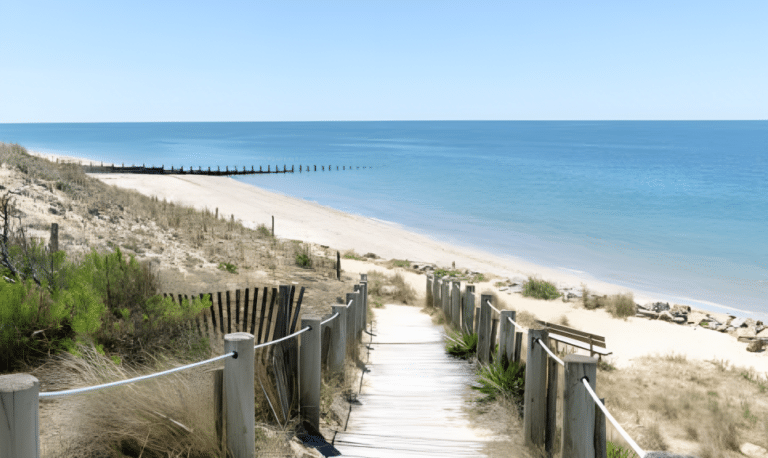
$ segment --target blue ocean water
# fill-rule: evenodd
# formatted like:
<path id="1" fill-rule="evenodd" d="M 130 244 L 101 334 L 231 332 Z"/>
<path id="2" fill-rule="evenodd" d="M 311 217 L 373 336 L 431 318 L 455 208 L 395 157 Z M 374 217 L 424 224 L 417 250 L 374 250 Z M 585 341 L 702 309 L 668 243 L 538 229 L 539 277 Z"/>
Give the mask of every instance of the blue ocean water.
<path id="1" fill-rule="evenodd" d="M 768 121 L 669 122 L 665 121 L 547 122 L 437 121 L 431 122 L 199 123 L 55 124 L 0 124 L 0 141 L 17 142 L 33 150 L 87 157 L 107 162 L 173 166 L 257 166 L 341 165 L 362 167 L 353 171 L 241 177 L 244 182 L 346 211 L 397 223 L 435 238 L 557 268 L 579 271 L 595 278 L 688 303 L 708 302 L 751 312 L 768 313 Z"/>

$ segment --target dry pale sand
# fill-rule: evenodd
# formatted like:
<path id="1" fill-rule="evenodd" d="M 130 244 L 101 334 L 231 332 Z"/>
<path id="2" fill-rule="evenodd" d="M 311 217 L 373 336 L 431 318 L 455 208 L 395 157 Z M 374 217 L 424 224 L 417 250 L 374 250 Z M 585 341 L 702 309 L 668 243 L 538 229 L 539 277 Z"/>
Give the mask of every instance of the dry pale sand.
<path id="1" fill-rule="evenodd" d="M 276 237 L 295 239 L 329 246 L 342 251 L 352 249 L 361 254 L 371 252 L 383 258 L 394 258 L 450 266 L 454 261 L 457 268 L 468 269 L 504 277 L 535 275 L 563 285 L 578 286 L 585 283 L 592 291 L 607 294 L 628 291 L 623 287 L 584 278 L 519 260 L 498 257 L 492 254 L 448 244 L 404 229 L 398 225 L 346 213 L 314 203 L 274 193 L 224 177 L 190 176 L 162 176 L 119 174 L 93 174 L 104 182 L 200 209 L 217 209 L 225 217 L 233 216 L 251 228 L 264 223 L 268 228 L 274 215 Z M 623 320 L 615 319 L 602 310 L 589 311 L 559 300 L 543 301 L 525 298 L 519 295 L 497 292 L 510 309 L 530 311 L 540 318 L 549 321 L 565 315 L 573 327 L 605 336 L 615 364 L 624 367 L 640 356 L 652 355 L 681 354 L 695 360 L 725 360 L 736 366 L 751 367 L 761 373 L 768 373 L 768 357 L 765 353 L 750 353 L 746 351 L 747 344 L 738 342 L 733 336 L 704 329 L 633 317 Z M 348 272 L 364 272 L 382 267 L 367 262 L 344 260 L 341 265 Z M 421 294 L 425 289 L 426 281 L 423 275 L 405 272 L 407 278 Z M 643 304 L 656 298 L 635 294 L 635 300 Z M 490 282 L 478 286 L 476 291 L 495 290 Z"/>

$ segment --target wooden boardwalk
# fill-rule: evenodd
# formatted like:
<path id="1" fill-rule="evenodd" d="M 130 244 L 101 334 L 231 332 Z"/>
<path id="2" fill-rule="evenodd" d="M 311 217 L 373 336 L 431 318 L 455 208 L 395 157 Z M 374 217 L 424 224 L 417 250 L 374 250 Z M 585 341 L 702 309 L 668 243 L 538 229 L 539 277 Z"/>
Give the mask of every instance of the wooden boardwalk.
<path id="1" fill-rule="evenodd" d="M 359 406 L 353 404 L 346 431 L 335 434 L 334 445 L 345 456 L 370 457 L 487 457 L 483 450 L 487 442 L 496 439 L 489 431 L 473 428 L 467 412 L 468 402 L 474 396 L 469 386 L 473 378 L 473 366 L 464 361 L 452 358 L 445 353 L 442 327 L 433 325 L 430 317 L 415 307 L 389 305 L 375 311 L 375 322 L 367 367 L 370 371 L 364 374 Z"/>

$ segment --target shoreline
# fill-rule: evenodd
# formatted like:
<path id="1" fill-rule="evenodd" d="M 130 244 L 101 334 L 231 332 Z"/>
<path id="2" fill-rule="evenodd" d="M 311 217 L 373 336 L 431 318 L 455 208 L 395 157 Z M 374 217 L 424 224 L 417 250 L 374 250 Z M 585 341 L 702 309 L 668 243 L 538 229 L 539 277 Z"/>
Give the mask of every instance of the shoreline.
<path id="1" fill-rule="evenodd" d="M 286 239 L 294 239 L 329 246 L 340 251 L 353 250 L 361 255 L 371 252 L 384 259 L 407 259 L 413 262 L 449 267 L 454 261 L 457 268 L 493 275 L 502 279 L 531 275 L 551 281 L 561 287 L 579 287 L 583 282 L 593 293 L 612 294 L 633 291 L 629 288 L 592 279 L 518 259 L 512 259 L 434 239 L 430 236 L 411 231 L 396 223 L 378 220 L 348 213 L 305 200 L 272 192 L 226 177 L 190 176 L 158 176 L 127 174 L 91 174 L 103 182 L 199 209 L 219 210 L 221 217 L 234 217 L 253 229 L 261 223 L 270 228 L 271 218 L 275 216 L 275 236 Z M 768 360 L 764 353 L 747 353 L 746 345 L 729 334 L 706 330 L 698 326 L 684 326 L 657 320 L 633 317 L 623 320 L 613 318 L 603 310 L 585 310 L 570 302 L 536 300 L 501 291 L 493 285 L 497 278 L 477 285 L 477 291 L 492 290 L 513 310 L 533 312 L 540 320 L 553 321 L 565 316 L 573 327 L 605 336 L 610 350 L 614 353 L 609 359 L 618 366 L 627 366 L 640 357 L 681 352 L 691 358 L 707 361 L 725 359 L 737 366 L 752 367 L 763 373 L 768 372 Z M 372 262 L 343 259 L 343 270 L 362 272 L 383 268 Z M 418 293 L 424 294 L 425 276 L 404 272 Z M 693 306 L 694 310 L 720 318 L 735 314 Z M 635 292 L 635 302 L 642 304 L 656 301 L 659 297 Z M 47 158 L 55 158 L 88 163 L 89 159 L 32 153 Z"/>

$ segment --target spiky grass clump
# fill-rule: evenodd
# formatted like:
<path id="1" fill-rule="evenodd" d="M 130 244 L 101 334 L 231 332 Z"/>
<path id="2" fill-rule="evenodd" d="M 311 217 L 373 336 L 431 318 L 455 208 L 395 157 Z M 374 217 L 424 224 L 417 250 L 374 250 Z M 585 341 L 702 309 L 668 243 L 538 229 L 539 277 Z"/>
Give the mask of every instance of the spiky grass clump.
<path id="1" fill-rule="evenodd" d="M 519 363 L 512 362 L 505 370 L 499 360 L 488 365 L 482 366 L 479 373 L 478 385 L 471 387 L 484 394 L 483 401 L 492 401 L 498 398 L 508 398 L 517 401 L 521 400 L 524 394 L 525 378 L 525 364 L 521 362 Z"/>
<path id="2" fill-rule="evenodd" d="M 560 296 L 560 294 L 557 290 L 556 286 L 550 282 L 543 280 L 530 277 L 523 285 L 522 296 L 531 297 L 539 299 L 550 300 L 554 299 Z"/>
<path id="3" fill-rule="evenodd" d="M 607 458 L 637 458 L 637 455 L 631 450 L 625 448 L 608 440 L 606 450 L 607 448 Z"/>
<path id="4" fill-rule="evenodd" d="M 451 355 L 463 359 L 468 359 L 474 356 L 477 352 L 478 336 L 476 333 L 470 334 L 455 332 L 451 332 L 451 334 L 445 337 L 449 340 L 446 344 L 446 352 Z"/>

